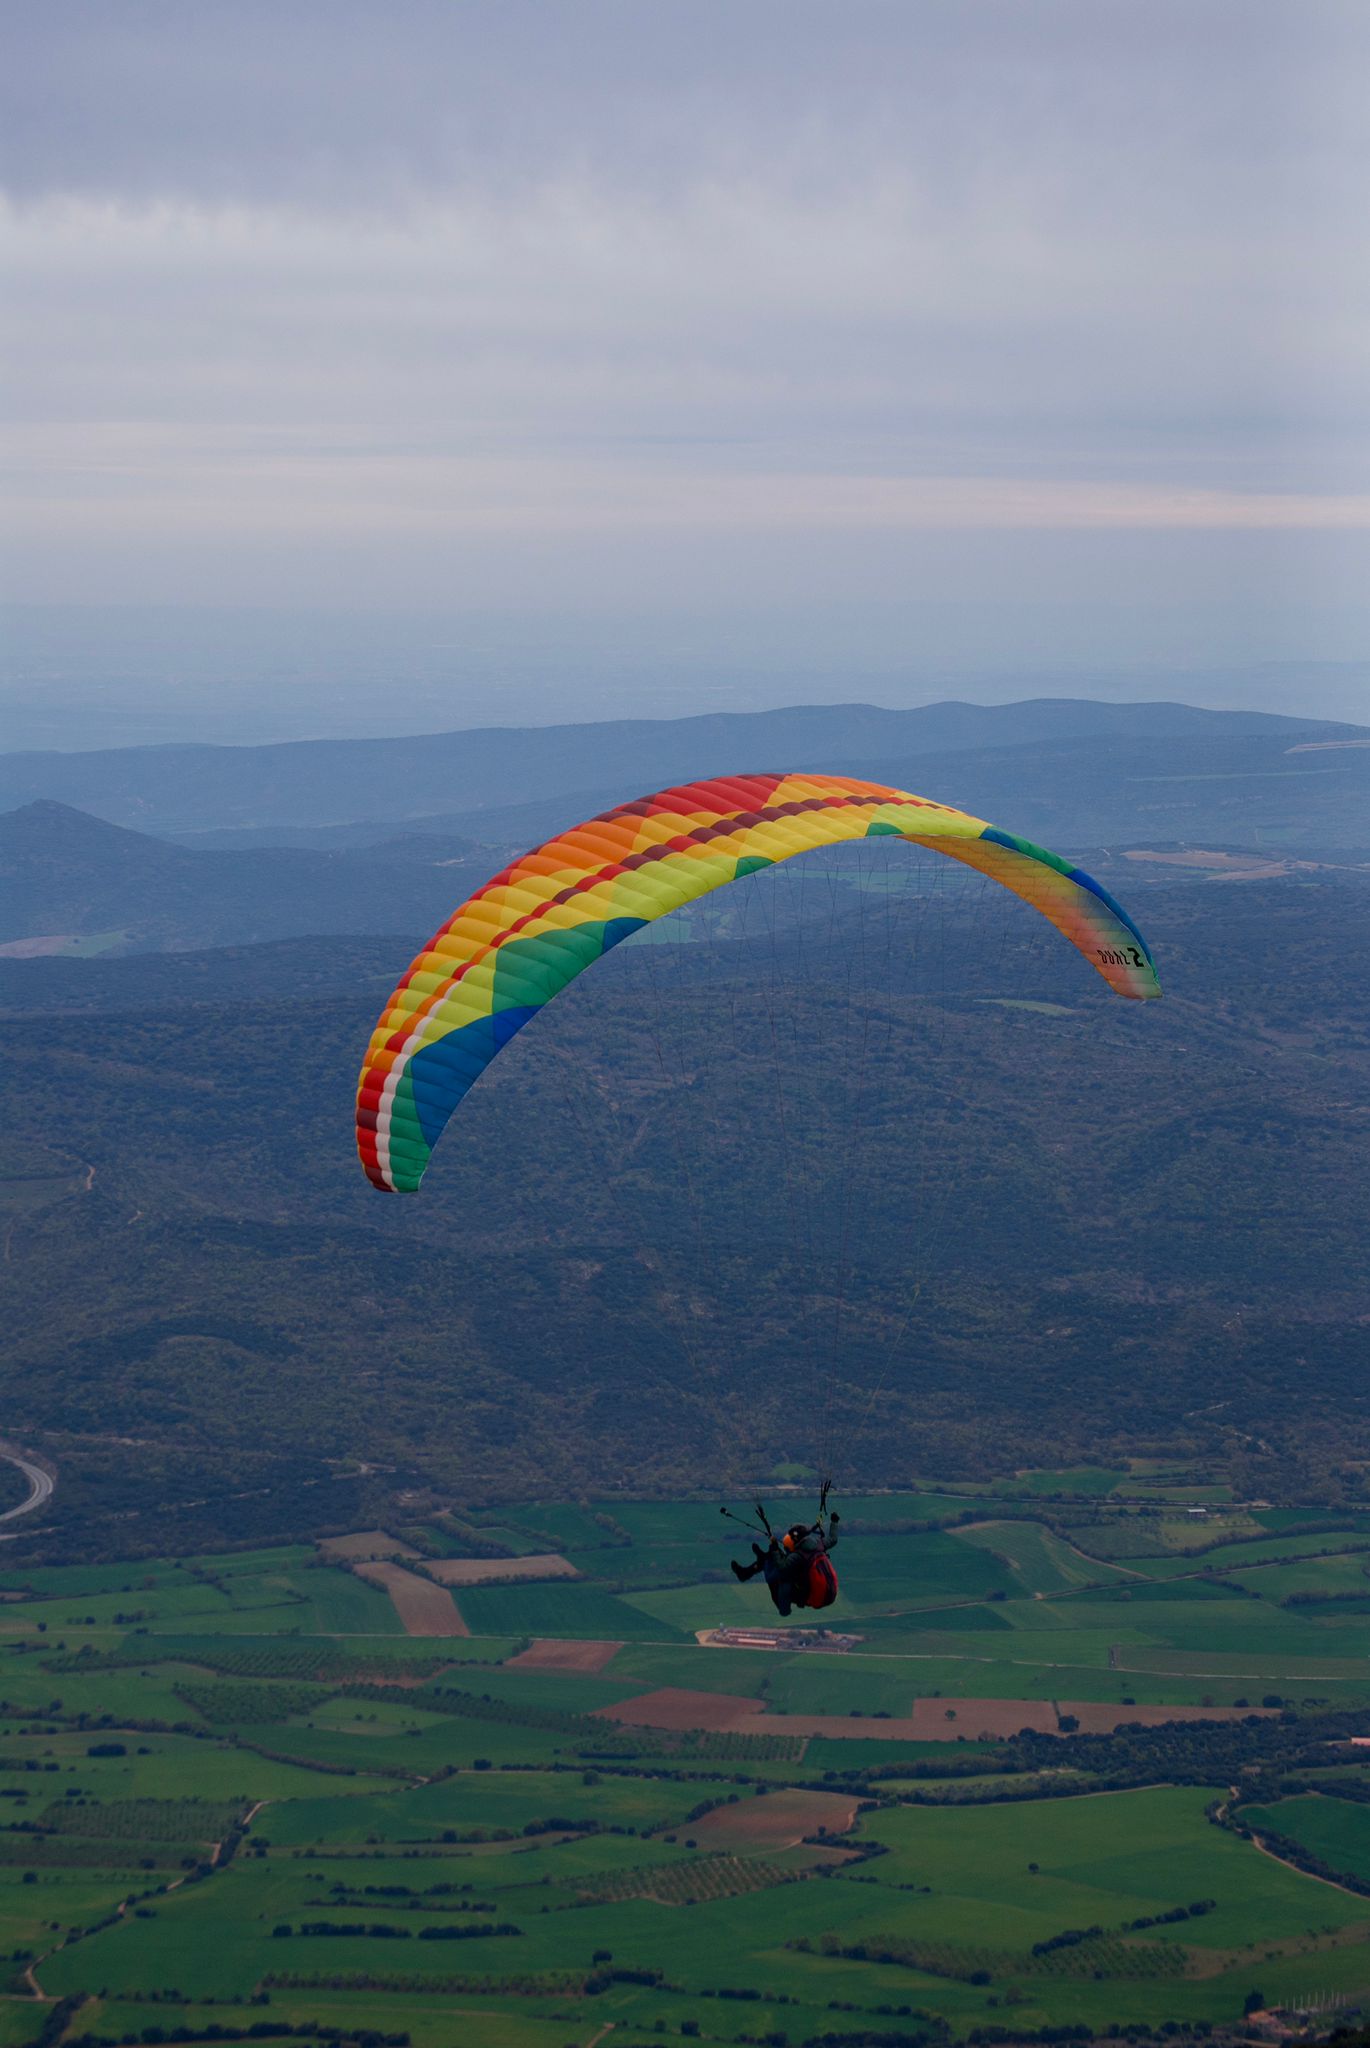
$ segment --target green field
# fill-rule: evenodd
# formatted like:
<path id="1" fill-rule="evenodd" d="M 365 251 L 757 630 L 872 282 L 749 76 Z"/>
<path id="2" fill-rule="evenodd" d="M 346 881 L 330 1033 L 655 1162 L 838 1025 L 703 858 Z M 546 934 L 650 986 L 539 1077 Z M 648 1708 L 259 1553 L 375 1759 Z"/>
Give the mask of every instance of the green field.
<path id="1" fill-rule="evenodd" d="M 1084 1555 L 1035 1521 L 995 1521 L 957 1530 L 957 1539 L 993 1555 L 1010 1569 L 1019 1586 L 1035 1594 L 1049 1594 L 1097 1585 L 1101 1580 L 1122 1582 L 1127 1575 L 1121 1569 Z"/>
<path id="2" fill-rule="evenodd" d="M 573 1554 L 582 1577 L 463 1589 L 469 1639 L 409 1638 L 387 1595 L 300 1545 L 191 1560 L 37 1570 L 7 1558 L 0 1660 L 0 2047 L 34 2041 L 62 1996 L 83 1999 L 65 2034 L 142 2035 L 154 2027 L 223 2028 L 260 2016 L 321 2029 L 405 2033 L 417 2048 L 582 2048 L 612 2022 L 614 2048 L 674 2038 L 812 2044 L 837 2034 L 912 2039 L 913 2011 L 934 2016 L 954 2042 L 976 2028 L 1237 2027 L 1249 1992 L 1296 2003 L 1311 1986 L 1370 2002 L 1370 1901 L 1331 1879 L 1370 1880 L 1370 1770 L 1345 1737 L 1370 1728 L 1370 1618 L 1338 1603 L 1280 1605 L 1290 1591 L 1341 1594 L 1359 1585 L 1360 1553 L 1314 1556 L 1306 1521 L 1224 1542 L 1221 1572 L 1172 1553 L 1178 1576 L 1092 1557 L 1056 1510 L 1139 1482 L 1105 1470 L 1031 1475 L 978 1525 L 942 1529 L 950 1494 L 873 1495 L 850 1508 L 834 1626 L 859 1639 L 843 1651 L 727 1649 L 695 1634 L 771 1618 L 764 1590 L 720 1580 L 712 1509 L 663 1503 L 542 1503 L 503 1510 L 498 1541 Z M 1053 1731 L 1065 1704 L 1253 1707 L 1269 1696 L 1283 1705 L 1263 1720 L 1095 1735 L 1019 1734 L 1026 1700 Z M 607 1711 L 662 1689 L 704 1696 L 691 1726 L 639 1728 Z M 1254 1770 L 1262 1797 L 1227 1814 L 1228 1787 Z M 918 1740 L 901 1730 L 922 1701 Z"/>
<path id="3" fill-rule="evenodd" d="M 1370 1808 L 1333 1796 L 1298 1796 L 1269 1806 L 1243 1806 L 1241 1818 L 1255 1833 L 1279 1836 L 1303 1846 L 1333 1871 L 1370 1885 Z"/>
<path id="4" fill-rule="evenodd" d="M 640 1611 L 634 1603 L 617 1598 L 592 1583 L 555 1582 L 482 1586 L 460 1590 L 460 1607 L 470 1627 L 476 1634 L 543 1635 L 611 1639 L 672 1640 L 679 1634 L 675 1627 Z"/>

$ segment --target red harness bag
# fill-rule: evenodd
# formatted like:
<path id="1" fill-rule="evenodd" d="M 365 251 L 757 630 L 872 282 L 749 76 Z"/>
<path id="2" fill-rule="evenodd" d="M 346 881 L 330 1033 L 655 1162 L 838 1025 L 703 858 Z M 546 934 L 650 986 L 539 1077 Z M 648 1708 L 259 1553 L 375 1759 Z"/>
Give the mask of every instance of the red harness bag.
<path id="1" fill-rule="evenodd" d="M 837 1574 L 830 1558 L 825 1552 L 814 1557 L 810 1565 L 804 1605 L 814 1609 L 824 1608 L 834 1603 L 838 1593 Z"/>

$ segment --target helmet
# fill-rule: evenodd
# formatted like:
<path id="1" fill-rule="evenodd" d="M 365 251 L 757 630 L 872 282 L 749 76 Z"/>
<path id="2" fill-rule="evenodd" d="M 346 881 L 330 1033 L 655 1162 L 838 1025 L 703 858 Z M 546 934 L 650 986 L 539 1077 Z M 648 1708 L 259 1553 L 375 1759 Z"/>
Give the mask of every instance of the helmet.
<path id="1" fill-rule="evenodd" d="M 805 1525 L 795 1524 L 788 1530 L 782 1540 L 782 1546 L 786 1552 L 793 1552 L 808 1533 Z"/>

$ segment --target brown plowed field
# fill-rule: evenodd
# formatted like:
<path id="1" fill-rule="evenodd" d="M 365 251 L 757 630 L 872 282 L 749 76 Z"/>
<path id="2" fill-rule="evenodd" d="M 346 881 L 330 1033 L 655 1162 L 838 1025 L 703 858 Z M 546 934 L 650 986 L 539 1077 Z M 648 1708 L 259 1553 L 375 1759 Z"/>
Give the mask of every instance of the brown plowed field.
<path id="1" fill-rule="evenodd" d="M 842 1833 L 852 1825 L 858 1801 L 838 1794 L 786 1788 L 762 1796 L 742 1797 L 736 1806 L 724 1805 L 694 1822 L 679 1824 L 671 1831 L 686 1834 L 709 1850 L 764 1847 L 774 1849 L 791 1846 L 824 1827 L 831 1833 Z"/>
<path id="2" fill-rule="evenodd" d="M 631 1725 L 678 1731 L 756 1732 L 763 1709 L 762 1701 L 725 1694 L 674 1688 L 662 1688 L 623 1702 L 593 1710 L 597 1715 Z"/>
<path id="3" fill-rule="evenodd" d="M 602 1670 L 622 1647 L 622 1643 L 609 1641 L 536 1639 L 529 1648 L 506 1660 L 507 1668 L 581 1674 L 595 1674 Z"/>
<path id="4" fill-rule="evenodd" d="M 1050 1734 L 1060 1733 L 1057 1712 L 1077 1718 L 1080 1733 L 1106 1733 L 1131 1722 L 1150 1727 L 1178 1719 L 1228 1721 L 1243 1718 L 1249 1712 L 1268 1713 L 1276 1710 L 1166 1705 L 1128 1705 L 1094 1702 L 989 1699 L 977 1698 L 927 1698 L 916 1701 L 911 1724 L 879 1723 L 873 1728 L 883 1734 L 902 1725 L 912 1727 L 919 1740 L 948 1741 L 985 1735 L 1000 1738 L 1016 1735 L 1023 1728 Z M 948 1709 L 955 1711 L 953 1721 L 946 1718 Z"/>
<path id="5" fill-rule="evenodd" d="M 471 1634 L 451 1595 L 445 1589 L 393 1563 L 378 1561 L 360 1564 L 355 1568 L 358 1576 L 387 1592 L 407 1634 L 418 1637 L 465 1637 Z"/>
<path id="6" fill-rule="evenodd" d="M 580 1576 L 575 1567 L 564 1557 L 557 1555 L 534 1555 L 514 1558 L 486 1559 L 436 1559 L 427 1561 L 427 1570 L 445 1585 L 464 1586 L 502 1580 L 564 1578 Z"/>
<path id="7" fill-rule="evenodd" d="M 760 1700 L 684 1689 L 665 1688 L 594 1710 L 596 1714 L 625 1724 L 679 1731 L 734 1732 L 768 1735 L 849 1739 L 909 1740 L 926 1739 L 913 1720 L 860 1718 L 841 1715 L 769 1714 Z M 950 1723 L 953 1738 L 957 1730 Z"/>
<path id="8" fill-rule="evenodd" d="M 318 1547 L 324 1557 L 336 1560 L 367 1560 L 390 1557 L 414 1558 L 420 1554 L 415 1548 L 391 1536 L 385 1530 L 364 1530 L 321 1540 Z"/>
<path id="9" fill-rule="evenodd" d="M 1162 1705 L 1116 1705 L 1094 1702 L 1062 1702 L 1061 1712 L 1078 1718 L 1081 1733 L 1108 1733 L 1120 1726 L 1136 1723 L 1149 1727 L 1172 1721 L 1226 1721 L 1241 1720 L 1252 1714 L 1264 1718 L 1279 1711 L 1275 1709 Z"/>
<path id="10" fill-rule="evenodd" d="M 1043 1734 L 1060 1734 L 1056 1703 L 1040 1700 L 930 1697 L 915 1701 L 909 1717 L 874 1718 L 865 1716 L 768 1713 L 760 1700 L 679 1688 L 664 1688 L 593 1710 L 598 1716 L 626 1724 L 665 1730 L 740 1733 L 848 1740 L 955 1742 L 959 1739 L 1008 1738 L 1027 1728 Z M 1077 1717 L 1081 1733 L 1106 1733 L 1129 1722 L 1150 1726 L 1177 1719 L 1232 1720 L 1259 1710 L 1061 1701 L 1060 1714 Z M 535 1645 L 512 1663 L 552 1670 L 602 1669 L 609 1657 L 593 1664 L 534 1662 L 538 1652 L 612 1651 L 613 1646 L 595 1644 Z"/>
<path id="11" fill-rule="evenodd" d="M 946 1698 L 920 1698 L 914 1702 L 911 1725 L 918 1739 L 928 1741 L 954 1741 L 960 1738 L 974 1739 L 983 1735 L 999 1738 L 1013 1736 L 1026 1727 L 1040 1733 L 1058 1733 L 1057 1711 L 1050 1701 L 1014 1699 Z"/>
<path id="12" fill-rule="evenodd" d="M 892 1741 L 908 1741 L 925 1739 L 913 1720 L 908 1718 L 877 1719 L 844 1715 L 801 1715 L 768 1716 L 751 1728 L 753 1733 L 814 1737 Z"/>

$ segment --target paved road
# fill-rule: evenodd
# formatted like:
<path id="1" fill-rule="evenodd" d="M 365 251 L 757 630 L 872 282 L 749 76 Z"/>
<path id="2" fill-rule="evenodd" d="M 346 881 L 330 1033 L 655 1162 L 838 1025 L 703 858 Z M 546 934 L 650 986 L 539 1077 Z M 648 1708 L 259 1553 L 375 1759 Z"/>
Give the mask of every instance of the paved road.
<path id="1" fill-rule="evenodd" d="M 49 1471 L 11 1446 L 0 1444 L 0 1458 L 18 1468 L 27 1480 L 30 1490 L 26 1499 L 16 1506 L 0 1514 L 0 1524 L 10 1522 L 42 1507 L 52 1496 L 56 1480 Z"/>

